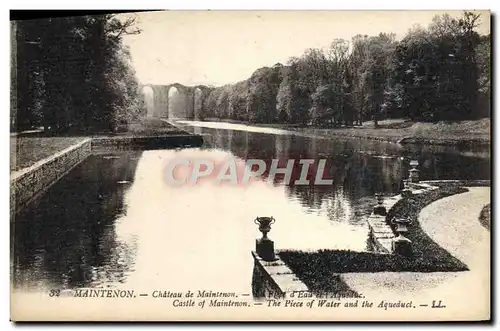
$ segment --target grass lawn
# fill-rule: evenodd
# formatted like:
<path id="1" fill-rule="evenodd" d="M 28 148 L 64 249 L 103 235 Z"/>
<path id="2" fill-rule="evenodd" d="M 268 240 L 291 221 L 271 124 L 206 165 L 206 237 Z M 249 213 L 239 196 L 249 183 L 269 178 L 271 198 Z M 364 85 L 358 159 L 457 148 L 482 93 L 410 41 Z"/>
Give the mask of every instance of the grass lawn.
<path id="1" fill-rule="evenodd" d="M 116 133 L 110 134 L 106 134 L 104 135 L 121 136 L 156 136 L 172 134 L 185 134 L 187 132 L 161 119 L 148 117 L 144 117 L 130 123 L 120 131 Z"/>
<path id="2" fill-rule="evenodd" d="M 350 295 L 353 291 L 340 279 L 340 273 L 364 272 L 452 272 L 468 270 L 467 266 L 436 243 L 423 231 L 417 221 L 418 215 L 423 207 L 441 198 L 466 191 L 456 184 L 446 184 L 441 186 L 438 195 L 431 195 L 415 196 L 411 204 L 399 204 L 394 207 L 394 215 L 415 220 L 409 227 L 406 236 L 413 242 L 413 257 L 407 257 L 369 252 L 360 252 L 336 250 L 322 250 L 314 252 L 293 251 L 289 250 L 280 252 L 279 256 L 306 285 L 312 291 L 316 293 L 326 292 L 341 295 Z"/>
<path id="3" fill-rule="evenodd" d="M 491 218 L 491 207 L 489 203 L 488 205 L 484 206 L 479 216 L 479 221 L 483 227 L 484 227 L 488 230 L 490 230 Z"/>
<path id="4" fill-rule="evenodd" d="M 29 136 L 23 137 L 24 136 L 14 137 L 16 136 L 10 138 L 10 171 L 16 171 L 26 167 L 28 167 L 39 161 L 75 144 L 84 139 L 84 137 L 33 137 Z"/>
<path id="5" fill-rule="evenodd" d="M 116 133 L 103 132 L 103 133 L 84 134 L 77 132 L 76 133 L 70 132 L 58 134 L 57 136 L 52 136 L 48 133 L 41 131 L 37 131 L 16 135 L 10 137 L 10 171 L 16 171 L 29 166 L 62 150 L 72 145 L 77 143 L 86 137 L 119 136 L 159 136 L 171 134 L 186 134 L 186 132 L 162 120 L 155 118 L 148 118 L 146 117 L 133 121 Z"/>

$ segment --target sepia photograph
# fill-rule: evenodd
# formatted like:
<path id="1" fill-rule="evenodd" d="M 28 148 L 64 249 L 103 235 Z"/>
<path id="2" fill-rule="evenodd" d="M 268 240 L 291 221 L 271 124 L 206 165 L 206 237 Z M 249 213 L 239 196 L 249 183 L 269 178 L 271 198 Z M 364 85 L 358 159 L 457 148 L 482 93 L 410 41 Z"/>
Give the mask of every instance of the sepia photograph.
<path id="1" fill-rule="evenodd" d="M 491 127 L 491 11 L 485 10 L 221 10 L 77 11 L 49 12 L 33 17 L 26 11 L 10 11 L 10 320 L 14 322 L 240 321 L 419 322 L 491 321 Z"/>

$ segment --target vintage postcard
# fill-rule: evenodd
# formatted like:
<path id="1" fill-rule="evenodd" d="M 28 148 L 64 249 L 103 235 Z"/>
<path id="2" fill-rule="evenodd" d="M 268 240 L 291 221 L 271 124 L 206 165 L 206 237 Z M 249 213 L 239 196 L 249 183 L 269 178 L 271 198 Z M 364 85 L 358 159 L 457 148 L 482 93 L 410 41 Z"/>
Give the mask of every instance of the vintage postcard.
<path id="1" fill-rule="evenodd" d="M 82 14 L 11 20 L 10 225 L 11 321 L 489 321 L 491 317 L 490 149 L 491 45 L 489 10 L 413 11 L 206 11 L 199 10 Z"/>

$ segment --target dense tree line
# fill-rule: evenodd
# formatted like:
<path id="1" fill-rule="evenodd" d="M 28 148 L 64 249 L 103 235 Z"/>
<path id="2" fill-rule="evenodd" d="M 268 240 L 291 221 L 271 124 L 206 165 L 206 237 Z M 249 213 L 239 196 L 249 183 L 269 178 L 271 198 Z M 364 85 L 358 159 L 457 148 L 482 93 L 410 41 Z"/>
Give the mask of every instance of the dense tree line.
<path id="1" fill-rule="evenodd" d="M 13 46 L 13 56 L 17 65 L 13 80 L 15 105 L 12 116 L 11 124 L 12 130 L 22 130 L 42 126 L 47 130 L 57 132 L 71 130 L 112 131 L 138 113 L 143 107 L 134 70 L 130 63 L 130 54 L 122 43 L 123 35 L 141 32 L 134 27 L 134 18 L 120 19 L 113 15 L 93 15 L 18 21 L 14 23 Z"/>
<path id="2" fill-rule="evenodd" d="M 284 123 L 300 125 L 315 125 L 334 126 L 359 124 L 363 121 L 372 120 L 377 124 L 377 120 L 389 117 L 428 121 L 470 119 L 489 116 L 490 82 L 490 36 L 480 36 L 476 31 L 480 16 L 465 11 L 461 18 L 453 18 L 448 15 L 436 16 L 428 28 L 414 27 L 399 41 L 391 34 L 381 33 L 377 36 L 356 35 L 351 41 L 339 39 L 333 41 L 328 49 L 309 49 L 300 58 L 292 58 L 286 65 L 278 64 L 258 69 L 249 79 L 234 84 L 215 88 L 205 100 L 203 118 L 213 117 L 261 123 Z"/>

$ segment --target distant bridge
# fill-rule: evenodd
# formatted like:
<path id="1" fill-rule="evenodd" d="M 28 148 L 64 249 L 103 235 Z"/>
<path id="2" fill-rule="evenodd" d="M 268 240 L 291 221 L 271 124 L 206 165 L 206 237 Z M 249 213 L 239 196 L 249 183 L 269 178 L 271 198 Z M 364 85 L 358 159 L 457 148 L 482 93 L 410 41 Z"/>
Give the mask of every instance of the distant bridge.
<path id="1" fill-rule="evenodd" d="M 190 119 L 198 119 L 197 112 L 203 112 L 204 102 L 210 93 L 212 88 L 204 85 L 186 86 L 179 83 L 173 83 L 168 85 L 160 85 L 148 84 L 140 85 L 140 91 L 144 94 L 144 87 L 150 87 L 153 91 L 153 110 L 151 115 L 155 117 L 165 118 L 169 118 L 169 92 L 172 87 L 176 88 L 180 97 L 184 97 L 185 113 L 185 118 Z M 199 95 L 201 99 L 201 107 L 195 110 L 196 96 L 196 92 L 197 90 L 201 92 Z"/>

